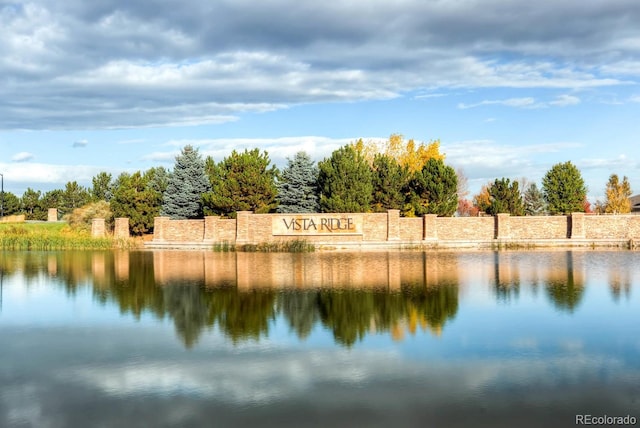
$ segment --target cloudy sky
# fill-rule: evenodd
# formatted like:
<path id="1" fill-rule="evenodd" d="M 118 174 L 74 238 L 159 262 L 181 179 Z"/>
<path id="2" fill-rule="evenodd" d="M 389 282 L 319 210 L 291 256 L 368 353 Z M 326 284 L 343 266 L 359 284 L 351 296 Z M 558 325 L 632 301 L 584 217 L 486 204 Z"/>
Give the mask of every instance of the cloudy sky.
<path id="1" fill-rule="evenodd" d="M 150 0 L 145 2 L 64 0 L 0 1 L 0 171 L 4 176 L 5 190 L 21 195 L 28 186 L 43 190 L 62 187 L 71 179 L 87 185 L 95 173 L 143 170 L 160 165 L 172 168 L 174 155 L 187 143 L 196 146 L 219 161 L 233 149 L 260 147 L 279 165 L 298 150 L 305 150 L 319 161 L 338 147 L 359 138 L 376 139 L 398 133 L 423 142 L 439 138 L 448 163 L 465 171 L 473 194 L 485 182 L 501 177 L 530 179 L 537 182 L 553 164 L 570 160 L 582 170 L 592 201 L 602 197 L 609 174 L 628 175 L 634 191 L 640 192 L 640 25 L 640 3 L 635 0 L 592 1 L 448 0 L 349 0 L 338 2 L 275 0 Z"/>

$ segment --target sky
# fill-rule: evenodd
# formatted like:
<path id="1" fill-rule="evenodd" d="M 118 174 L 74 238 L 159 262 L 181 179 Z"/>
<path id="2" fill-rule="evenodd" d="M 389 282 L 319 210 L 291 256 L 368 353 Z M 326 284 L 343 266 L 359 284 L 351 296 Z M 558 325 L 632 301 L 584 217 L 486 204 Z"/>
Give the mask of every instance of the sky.
<path id="1" fill-rule="evenodd" d="M 74 180 L 87 187 L 101 170 L 116 175 L 161 166 L 172 168 L 175 156 L 188 143 L 219 162 L 233 150 L 261 148 L 280 169 L 297 151 L 304 150 L 319 162 L 337 148 L 358 139 L 383 141 L 395 132 L 420 142 L 440 141 L 446 162 L 466 175 L 472 197 L 486 182 L 503 177 L 538 183 L 554 164 L 571 161 L 579 168 L 585 180 L 591 202 L 602 198 L 609 175 L 628 176 L 634 194 L 640 192 L 640 1 L 536 0 L 347 0 L 336 2 L 277 0 L 149 0 L 140 3 L 122 0 L 0 1 L 0 167 L 5 189 L 19 196 L 29 187 L 46 192 Z"/>

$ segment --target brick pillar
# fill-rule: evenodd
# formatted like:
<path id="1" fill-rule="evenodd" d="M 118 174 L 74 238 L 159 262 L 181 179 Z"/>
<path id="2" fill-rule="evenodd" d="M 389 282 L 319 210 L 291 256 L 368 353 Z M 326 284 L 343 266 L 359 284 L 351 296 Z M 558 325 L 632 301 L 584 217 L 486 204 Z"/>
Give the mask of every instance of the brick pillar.
<path id="1" fill-rule="evenodd" d="M 49 208 L 48 211 L 48 220 L 46 221 L 53 222 L 58 221 L 58 212 L 57 208 Z"/>
<path id="2" fill-rule="evenodd" d="M 253 212 L 250 211 L 238 211 L 236 221 L 236 244 L 242 244 L 249 243 L 249 236 L 250 218 Z"/>
<path id="3" fill-rule="evenodd" d="M 395 251 L 387 253 L 388 263 L 388 286 L 389 290 L 394 291 L 401 291 L 401 272 L 400 253 Z"/>
<path id="4" fill-rule="evenodd" d="M 114 255 L 114 264 L 115 276 L 116 280 L 121 281 L 128 281 L 129 279 L 130 265 L 129 252 L 125 251 L 117 251 Z"/>
<path id="5" fill-rule="evenodd" d="M 629 215 L 628 238 L 636 240 L 640 239 L 640 215 Z"/>
<path id="6" fill-rule="evenodd" d="M 105 219 L 103 218 L 93 218 L 92 221 L 91 235 L 96 238 L 100 238 L 105 236 Z"/>
<path id="7" fill-rule="evenodd" d="M 219 216 L 205 216 L 204 221 L 204 242 L 219 242 L 218 235 L 218 224 Z"/>
<path id="8" fill-rule="evenodd" d="M 568 234 L 570 238 L 575 239 L 584 239 L 586 236 L 585 226 L 584 213 L 580 212 L 571 213 L 570 221 L 571 229 Z"/>
<path id="9" fill-rule="evenodd" d="M 396 240 L 400 240 L 400 211 L 396 209 L 388 209 L 387 212 L 387 241 Z"/>
<path id="10" fill-rule="evenodd" d="M 436 227 L 437 215 L 435 214 L 426 214 L 423 218 L 423 226 L 424 240 L 429 241 L 438 240 L 437 233 L 437 225 Z"/>
<path id="11" fill-rule="evenodd" d="M 496 239 L 509 239 L 511 230 L 510 229 L 510 213 L 500 213 L 495 216 L 496 226 Z"/>
<path id="12" fill-rule="evenodd" d="M 165 236 L 165 230 L 167 223 L 170 219 L 169 217 L 154 217 L 154 232 L 153 241 L 165 241 L 166 237 Z"/>
<path id="13" fill-rule="evenodd" d="M 127 239 L 130 237 L 129 224 L 129 218 L 115 218 L 114 238 L 119 239 Z"/>

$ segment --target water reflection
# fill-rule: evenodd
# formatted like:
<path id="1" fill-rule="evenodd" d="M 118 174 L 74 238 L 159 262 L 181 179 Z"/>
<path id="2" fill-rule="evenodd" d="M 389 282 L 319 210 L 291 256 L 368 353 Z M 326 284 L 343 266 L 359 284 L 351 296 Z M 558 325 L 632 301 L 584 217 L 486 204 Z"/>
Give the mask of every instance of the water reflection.
<path id="1" fill-rule="evenodd" d="M 196 344 L 203 331 L 217 327 L 234 343 L 268 337 L 270 326 L 280 315 L 299 339 L 306 339 L 317 325 L 331 331 L 336 342 L 349 347 L 369 334 L 387 333 L 396 341 L 422 330 L 440 336 L 447 324 L 455 319 L 458 311 L 461 283 L 485 281 L 493 287 L 496 300 L 499 304 L 517 303 L 524 286 L 536 294 L 540 284 L 544 284 L 547 296 L 557 310 L 572 313 L 580 307 L 585 287 L 585 253 L 555 252 L 533 254 L 525 252 L 449 253 L 406 252 L 291 254 L 231 253 L 168 251 L 135 252 L 109 252 L 1 253 L 0 262 L 3 277 L 21 271 L 27 288 L 42 275 L 50 276 L 71 296 L 81 287 L 91 287 L 95 299 L 103 305 L 115 302 L 123 313 L 139 318 L 144 313 L 149 313 L 160 319 L 171 319 L 183 344 L 188 348 Z M 611 292 L 615 300 L 632 293 L 629 267 L 609 271 Z"/>
<path id="2" fill-rule="evenodd" d="M 638 313 L 640 302 L 634 288 L 639 281 L 638 252 L 449 252 L 276 254 L 222 254 L 179 252 L 0 253 L 0 280 L 4 280 L 3 309 L 0 313 L 0 426 L 129 427 L 163 426 L 442 426 L 453 427 L 570 426 L 578 413 L 640 416 L 640 351 Z"/>

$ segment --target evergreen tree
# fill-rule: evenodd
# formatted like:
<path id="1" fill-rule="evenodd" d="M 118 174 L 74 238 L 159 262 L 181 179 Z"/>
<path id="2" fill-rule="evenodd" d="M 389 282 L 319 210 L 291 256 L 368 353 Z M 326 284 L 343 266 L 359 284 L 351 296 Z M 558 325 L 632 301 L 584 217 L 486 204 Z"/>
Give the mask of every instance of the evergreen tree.
<path id="1" fill-rule="evenodd" d="M 4 191 L 2 201 L 2 211 L 4 216 L 18 214 L 21 210 L 21 202 L 19 198 L 11 192 Z"/>
<path id="2" fill-rule="evenodd" d="M 487 213 L 493 215 L 501 213 L 508 213 L 515 216 L 519 216 L 524 215 L 524 207 L 518 181 L 510 182 L 509 178 L 503 178 L 501 179 L 496 179 L 493 184 L 489 187 L 489 192 L 491 199 L 491 205 L 487 208 Z"/>
<path id="3" fill-rule="evenodd" d="M 523 195 L 523 199 L 524 209 L 526 215 L 531 215 L 535 216 L 540 215 L 544 215 L 546 212 L 546 204 L 544 200 L 543 194 L 540 190 L 535 183 L 531 183 L 526 189 Z"/>
<path id="4" fill-rule="evenodd" d="M 277 193 L 276 182 L 278 171 L 276 167 L 270 164 L 270 160 L 266 151 L 262 153 L 257 149 L 247 150 L 241 153 L 234 151 L 220 163 L 215 164 L 212 159 L 206 161 L 206 167 L 212 190 L 203 195 L 202 199 L 206 215 L 214 214 L 234 217 L 237 211 L 253 211 L 257 213 L 265 213 L 272 212 L 276 207 L 276 197 Z"/>
<path id="5" fill-rule="evenodd" d="M 281 213 L 311 213 L 319 211 L 319 207 L 317 191 L 318 170 L 309 156 L 304 152 L 297 152 L 293 159 L 288 159 L 287 167 L 282 171 L 281 178 L 277 185 L 279 203 L 277 211 Z"/>
<path id="6" fill-rule="evenodd" d="M 318 164 L 319 170 L 320 207 L 323 212 L 365 212 L 369 210 L 373 192 L 372 177 L 372 171 L 365 159 L 352 146 L 348 145 L 335 150 L 329 158 L 325 159 Z"/>
<path id="7" fill-rule="evenodd" d="M 202 195 L 210 190 L 210 184 L 205 172 L 205 164 L 200 155 L 198 150 L 187 144 L 182 150 L 181 154 L 176 157 L 173 171 L 169 178 L 162 202 L 162 215 L 170 217 L 174 219 L 182 219 L 199 218 L 203 216 Z"/>
<path id="8" fill-rule="evenodd" d="M 112 175 L 106 172 L 101 172 L 92 178 L 92 187 L 90 191 L 92 201 L 96 202 L 102 200 L 109 202 L 112 195 Z"/>
<path id="9" fill-rule="evenodd" d="M 389 156 L 377 154 L 373 161 L 373 175 L 372 182 L 373 186 L 372 201 L 372 208 L 374 212 L 383 212 L 389 209 L 404 209 L 406 201 L 406 194 L 409 176 L 409 170 L 407 166 L 401 167 L 397 161 Z"/>
<path id="10" fill-rule="evenodd" d="M 56 189 L 47 192 L 43 195 L 40 204 L 41 205 L 42 217 L 37 220 L 47 220 L 48 214 L 48 209 L 53 208 L 58 208 L 62 205 L 63 195 L 64 192 L 60 189 Z"/>
<path id="11" fill-rule="evenodd" d="M 559 163 L 553 166 L 546 174 L 543 179 L 543 193 L 549 213 L 553 215 L 560 214 L 568 214 L 574 212 L 584 212 L 584 202 L 586 198 L 586 186 L 579 170 L 569 161 L 564 163 Z"/>
<path id="12" fill-rule="evenodd" d="M 160 213 L 162 198 L 162 193 L 152 188 L 150 184 L 152 174 L 148 172 L 143 174 L 139 171 L 132 174 L 126 173 L 122 173 L 116 180 L 113 187 L 113 195 L 110 201 L 110 206 L 113 213 L 114 217 L 129 217 L 129 223 L 131 234 L 140 235 L 150 232 L 153 228 L 154 220 Z"/>
<path id="13" fill-rule="evenodd" d="M 33 190 L 32 188 L 28 188 L 23 194 L 21 200 L 21 204 L 23 208 L 27 220 L 41 220 L 41 210 L 42 212 L 40 196 L 41 198 L 41 192 Z"/>
<path id="14" fill-rule="evenodd" d="M 61 202 L 57 210 L 63 215 L 71 213 L 76 208 L 81 207 L 89 202 L 90 196 L 88 190 L 86 189 L 75 181 L 66 183 L 65 189 L 62 194 Z"/>
<path id="15" fill-rule="evenodd" d="M 452 216 L 457 209 L 458 204 L 457 187 L 457 178 L 455 170 L 452 167 L 445 165 L 441 159 L 430 158 L 420 171 L 415 172 L 410 182 L 410 203 L 411 209 L 415 215 L 436 214 L 439 216 Z"/>

